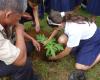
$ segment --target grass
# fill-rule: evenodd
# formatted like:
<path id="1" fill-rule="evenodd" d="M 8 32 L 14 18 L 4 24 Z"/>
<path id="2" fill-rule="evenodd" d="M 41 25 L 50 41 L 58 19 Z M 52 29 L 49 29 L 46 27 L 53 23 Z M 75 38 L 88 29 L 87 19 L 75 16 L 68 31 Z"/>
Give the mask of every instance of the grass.
<path id="1" fill-rule="evenodd" d="M 74 67 L 75 61 L 73 57 L 74 56 L 68 55 L 70 56 L 67 56 L 64 58 L 58 61 L 54 62 L 48 62 L 44 60 L 37 60 L 39 59 L 33 60 L 33 67 L 36 73 L 37 72 L 40 76 L 41 74 L 42 80 L 67 80 L 69 73 L 75 69 Z M 94 67 L 88 71 L 86 72 L 87 80 L 100 80 L 100 63 L 98 64 Z M 41 20 L 40 24 L 41 22 L 41 30 L 47 31 L 47 29 L 49 33 L 50 32 L 53 30 L 47 25 L 46 20 L 46 15 L 45 18 L 42 20 Z M 78 12 L 79 14 L 90 17 L 90 14 L 88 13 L 84 10 L 80 9 Z M 100 25 L 100 17 L 97 17 L 96 22 L 99 27 Z M 30 21 L 29 23 L 28 22 L 26 26 L 30 26 Z"/>

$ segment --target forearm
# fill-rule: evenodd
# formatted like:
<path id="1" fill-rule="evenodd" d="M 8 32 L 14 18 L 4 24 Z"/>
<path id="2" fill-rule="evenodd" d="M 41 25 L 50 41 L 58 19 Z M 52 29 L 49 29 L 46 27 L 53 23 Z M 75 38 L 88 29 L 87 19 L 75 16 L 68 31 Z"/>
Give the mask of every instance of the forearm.
<path id="1" fill-rule="evenodd" d="M 24 40 L 24 29 L 21 28 L 22 27 L 16 29 L 16 47 L 18 47 L 20 49 L 20 53 L 17 59 L 16 59 L 16 61 L 14 62 L 15 65 L 19 65 L 20 66 L 20 65 L 24 65 L 26 61 L 27 58 L 27 51 L 26 50 L 25 40 Z M 19 27 L 20 25 L 18 25 Z M 22 26 L 22 25 L 21 26 Z"/>
<path id="2" fill-rule="evenodd" d="M 70 53 L 72 49 L 70 48 L 66 48 L 61 52 L 59 53 L 55 56 L 50 58 L 50 60 L 55 60 L 60 59 L 70 54 Z"/>
<path id="3" fill-rule="evenodd" d="M 25 32 L 24 31 L 24 35 L 25 39 L 31 40 L 31 42 L 34 38 L 30 36 L 30 35 Z"/>
<path id="4" fill-rule="evenodd" d="M 27 58 L 26 54 L 27 54 L 26 50 L 25 39 L 24 41 L 24 36 L 19 34 L 20 33 L 16 33 L 17 37 L 16 38 L 16 48 L 17 46 L 20 50 L 20 54 L 16 61 L 15 62 L 16 65 L 21 65 L 25 64 Z"/>
<path id="5" fill-rule="evenodd" d="M 33 12 L 34 18 L 37 26 L 38 24 L 39 26 L 39 17 L 38 10 L 38 6 L 35 6 Z"/>
<path id="6" fill-rule="evenodd" d="M 59 30 L 54 30 L 48 40 L 50 40 L 57 35 L 58 31 Z"/>
<path id="7" fill-rule="evenodd" d="M 59 27 L 55 29 L 52 33 L 48 40 L 50 40 L 57 35 L 58 31 L 59 31 L 63 29 L 63 27 Z"/>
<path id="8" fill-rule="evenodd" d="M 66 49 L 60 53 L 56 56 L 58 60 L 59 59 L 62 58 L 70 54 L 71 50 L 72 49 Z"/>

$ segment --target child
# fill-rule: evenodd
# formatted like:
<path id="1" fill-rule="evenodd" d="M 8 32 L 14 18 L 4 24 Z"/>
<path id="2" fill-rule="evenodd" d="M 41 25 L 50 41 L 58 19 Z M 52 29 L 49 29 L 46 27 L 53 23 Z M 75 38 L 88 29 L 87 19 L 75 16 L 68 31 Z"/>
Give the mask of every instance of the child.
<path id="1" fill-rule="evenodd" d="M 59 37 L 58 42 L 65 44 L 66 46 L 64 50 L 56 55 L 56 56 L 49 57 L 50 60 L 56 60 L 64 57 L 70 54 L 71 51 L 73 51 L 76 58 L 76 61 L 75 66 L 77 70 L 83 70 L 83 71 L 87 70 L 91 68 L 97 63 L 100 61 L 100 29 L 98 28 L 97 28 L 96 24 L 87 18 L 86 17 L 70 14 L 65 14 L 65 15 L 62 19 L 62 17 L 59 12 L 58 14 L 56 11 L 56 14 L 51 13 L 48 19 L 52 25 L 58 25 L 58 28 L 55 30 L 53 32 L 49 38 L 45 43 L 47 43 L 50 39 L 56 35 L 58 31 L 62 29 L 64 26 L 64 35 Z M 58 17 L 59 15 L 59 19 L 58 21 Z"/>

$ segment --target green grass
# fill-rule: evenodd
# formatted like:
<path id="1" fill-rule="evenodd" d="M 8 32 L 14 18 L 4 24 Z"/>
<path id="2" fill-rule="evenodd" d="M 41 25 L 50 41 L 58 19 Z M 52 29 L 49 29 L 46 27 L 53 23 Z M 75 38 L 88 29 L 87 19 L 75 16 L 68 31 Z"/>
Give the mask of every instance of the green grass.
<path id="1" fill-rule="evenodd" d="M 37 60 L 39 59 L 33 60 L 33 67 L 36 73 L 37 72 L 40 76 L 41 74 L 42 80 L 67 80 L 69 73 L 75 69 L 74 64 L 75 66 L 75 61 L 73 56 L 69 55 L 69 56 L 64 57 L 66 58 L 62 58 L 62 59 L 55 62 L 48 62 L 44 60 Z M 87 80 L 100 80 L 100 63 L 98 64 L 94 67 L 88 71 L 86 72 Z M 53 30 L 47 25 L 46 20 L 46 15 L 45 18 L 40 22 L 41 24 L 41 30 L 47 31 L 50 32 Z M 78 13 L 82 15 L 90 17 L 91 15 L 85 11 L 81 9 L 76 13 Z M 96 22 L 99 27 L 100 25 L 100 17 L 97 17 Z M 26 26 L 30 26 L 30 22 L 28 22 Z"/>

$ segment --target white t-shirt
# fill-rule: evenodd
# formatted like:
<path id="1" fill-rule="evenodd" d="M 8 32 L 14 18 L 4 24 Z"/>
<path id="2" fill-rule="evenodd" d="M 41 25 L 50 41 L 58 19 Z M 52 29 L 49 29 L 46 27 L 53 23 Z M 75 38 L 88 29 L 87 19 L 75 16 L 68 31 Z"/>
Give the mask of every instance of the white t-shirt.
<path id="1" fill-rule="evenodd" d="M 80 42 L 80 40 L 83 40 L 91 38 L 94 34 L 96 32 L 97 28 L 96 24 L 93 22 L 92 23 L 88 22 L 80 23 L 70 22 L 66 22 L 65 29 L 65 33 L 68 37 L 67 47 L 72 47 L 70 48 L 78 46 Z"/>
<path id="2" fill-rule="evenodd" d="M 2 62 L 3 60 L 5 64 L 8 65 L 12 64 L 17 58 L 18 57 L 20 53 L 20 49 L 13 45 L 10 41 L 10 40 L 4 38 L 2 34 L 1 33 L 0 31 L 0 59 Z M 0 30 L 2 31 L 4 29 L 2 25 L 0 25 Z"/>

